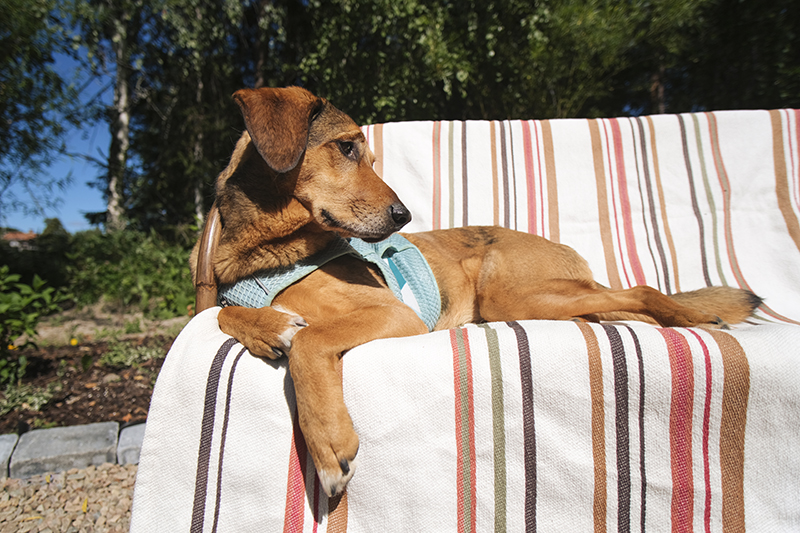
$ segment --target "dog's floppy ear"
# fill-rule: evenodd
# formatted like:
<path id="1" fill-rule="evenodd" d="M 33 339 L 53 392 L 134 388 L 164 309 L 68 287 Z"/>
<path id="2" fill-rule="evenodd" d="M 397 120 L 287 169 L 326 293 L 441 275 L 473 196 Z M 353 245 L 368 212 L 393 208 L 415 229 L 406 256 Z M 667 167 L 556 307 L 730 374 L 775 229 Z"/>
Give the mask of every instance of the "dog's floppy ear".
<path id="1" fill-rule="evenodd" d="M 243 115 L 247 129 L 259 153 L 268 165 L 276 172 L 283 173 L 295 168 L 307 146 L 309 126 L 313 116 L 321 110 L 324 101 L 308 91 L 299 87 L 243 89 L 234 93 L 233 98 L 239 106 Z"/>

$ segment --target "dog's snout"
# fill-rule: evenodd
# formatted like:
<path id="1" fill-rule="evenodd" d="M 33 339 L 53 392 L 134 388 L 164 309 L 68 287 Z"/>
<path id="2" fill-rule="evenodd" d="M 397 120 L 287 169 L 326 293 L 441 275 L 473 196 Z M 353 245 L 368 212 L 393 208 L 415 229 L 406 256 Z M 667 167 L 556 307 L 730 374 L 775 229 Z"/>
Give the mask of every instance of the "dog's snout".
<path id="1" fill-rule="evenodd" d="M 392 219 L 394 223 L 397 231 L 411 221 L 412 217 L 410 211 L 401 203 L 395 203 L 390 208 Z"/>

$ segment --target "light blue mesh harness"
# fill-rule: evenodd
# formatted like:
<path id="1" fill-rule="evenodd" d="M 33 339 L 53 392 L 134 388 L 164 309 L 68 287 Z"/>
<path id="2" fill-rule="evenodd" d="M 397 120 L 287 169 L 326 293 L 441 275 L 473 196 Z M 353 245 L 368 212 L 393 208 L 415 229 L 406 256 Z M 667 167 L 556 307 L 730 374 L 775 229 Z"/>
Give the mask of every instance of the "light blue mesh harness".
<path id="1" fill-rule="evenodd" d="M 387 283 L 397 298 L 413 309 L 431 331 L 440 317 L 441 303 L 438 286 L 429 265 L 417 247 L 399 234 L 394 234 L 385 240 L 374 243 L 368 243 L 360 239 L 335 239 L 328 247 L 314 255 L 289 267 L 263 270 L 233 284 L 221 286 L 218 295 L 218 302 L 221 306 L 232 305 L 257 308 L 269 306 L 280 291 L 298 281 L 329 261 L 344 255 L 350 255 L 378 266 Z"/>

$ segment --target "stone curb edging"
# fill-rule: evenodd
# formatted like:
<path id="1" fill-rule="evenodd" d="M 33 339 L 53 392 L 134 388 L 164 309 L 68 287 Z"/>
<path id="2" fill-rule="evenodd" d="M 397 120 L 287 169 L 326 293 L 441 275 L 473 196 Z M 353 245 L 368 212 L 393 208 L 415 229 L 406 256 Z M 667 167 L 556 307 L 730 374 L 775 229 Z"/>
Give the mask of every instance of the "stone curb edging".
<path id="1" fill-rule="evenodd" d="M 85 425 L 32 430 L 19 436 L 15 434 L 0 435 L 0 478 L 25 478 L 50 472 L 57 472 L 107 463 L 128 464 L 138 464 L 145 428 L 145 423 L 128 426 L 120 430 L 118 422 L 103 422 Z"/>

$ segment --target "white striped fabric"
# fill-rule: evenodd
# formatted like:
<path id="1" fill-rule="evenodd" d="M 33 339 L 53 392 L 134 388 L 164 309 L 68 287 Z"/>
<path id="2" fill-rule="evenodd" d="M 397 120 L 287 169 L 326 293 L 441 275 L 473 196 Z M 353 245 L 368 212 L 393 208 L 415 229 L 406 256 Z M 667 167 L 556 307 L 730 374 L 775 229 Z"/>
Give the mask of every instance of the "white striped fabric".
<path id="1" fill-rule="evenodd" d="M 131 531 L 247 532 L 494 531 L 800 531 L 800 237 L 800 163 L 797 110 L 692 114 L 631 119 L 389 124 L 364 128 L 378 159 L 377 167 L 415 215 L 412 230 L 478 224 L 497 224 L 533 232 L 571 245 L 588 259 L 600 281 L 619 288 L 645 282 L 670 293 L 720 283 L 751 288 L 767 300 L 754 321 L 726 331 L 656 327 L 637 323 L 609 324 L 533 321 L 473 325 L 411 338 L 376 341 L 352 350 L 343 359 L 345 398 L 361 440 L 358 469 L 343 497 L 329 500 L 322 492 L 296 423 L 294 391 L 284 363 L 256 359 L 218 329 L 215 307 L 194 318 L 175 343 L 160 374 L 151 406 L 135 491 Z"/>

